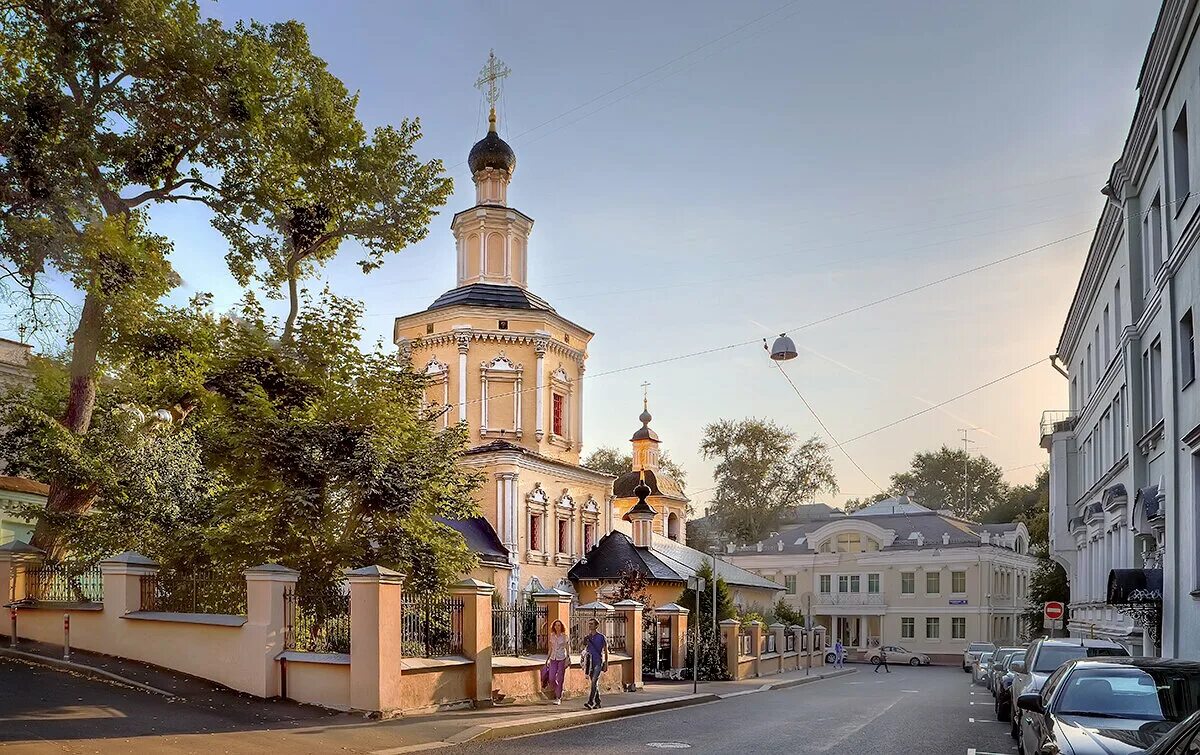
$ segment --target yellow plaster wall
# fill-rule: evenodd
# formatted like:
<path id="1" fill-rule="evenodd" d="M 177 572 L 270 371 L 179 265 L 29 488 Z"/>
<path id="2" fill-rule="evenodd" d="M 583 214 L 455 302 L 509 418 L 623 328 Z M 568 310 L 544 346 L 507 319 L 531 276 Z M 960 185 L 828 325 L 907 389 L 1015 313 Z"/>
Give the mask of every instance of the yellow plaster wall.
<path id="1" fill-rule="evenodd" d="M 349 665 L 291 660 L 287 664 L 288 698 L 339 710 L 349 710 L 351 682 Z"/>

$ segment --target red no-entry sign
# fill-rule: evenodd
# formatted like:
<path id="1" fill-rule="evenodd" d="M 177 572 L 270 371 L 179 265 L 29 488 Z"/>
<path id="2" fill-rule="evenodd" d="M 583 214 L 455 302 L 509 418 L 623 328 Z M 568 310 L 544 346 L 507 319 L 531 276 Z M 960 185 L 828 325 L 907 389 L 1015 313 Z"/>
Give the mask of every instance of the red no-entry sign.
<path id="1" fill-rule="evenodd" d="M 1063 603 L 1055 601 L 1045 602 L 1044 609 L 1044 617 L 1049 620 L 1057 620 L 1062 619 L 1064 612 L 1064 607 Z"/>

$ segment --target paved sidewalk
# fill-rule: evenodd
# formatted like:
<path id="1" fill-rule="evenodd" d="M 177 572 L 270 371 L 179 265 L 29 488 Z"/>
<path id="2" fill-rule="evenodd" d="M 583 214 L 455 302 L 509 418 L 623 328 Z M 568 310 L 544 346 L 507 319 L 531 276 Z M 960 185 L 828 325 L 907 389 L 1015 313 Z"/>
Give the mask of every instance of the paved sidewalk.
<path id="1" fill-rule="evenodd" d="M 136 688 L 118 688 L 108 680 L 69 679 L 66 675 L 35 666 L 15 672 L 32 678 L 30 694 L 7 707 L 29 707 L 14 720 L 31 720 L 25 715 L 44 715 L 64 707 L 91 706 L 121 713 L 101 726 L 80 719 L 78 728 L 61 719 L 55 732 L 39 729 L 38 736 L 63 743 L 68 751 L 125 752 L 132 746 L 141 751 L 172 753 L 211 751 L 258 753 L 265 751 L 312 752 L 339 751 L 391 755 L 552 730 L 720 700 L 725 698 L 817 681 L 836 674 L 832 669 L 806 676 L 803 672 L 730 682 L 703 682 L 694 696 L 691 682 L 650 682 L 643 691 L 605 695 L 604 708 L 592 712 L 582 708 L 583 698 L 567 699 L 561 707 L 542 701 L 519 705 L 411 716 L 379 721 L 281 700 L 264 700 L 236 693 L 211 683 L 158 668 L 86 652 L 72 652 L 71 676 L 89 676 L 89 666 L 171 694 L 174 698 Z M 16 731 L 0 738 L 0 748 L 20 752 L 41 746 Z M 61 662 L 61 647 L 21 642 L 20 651 L 42 654 L 47 664 Z"/>

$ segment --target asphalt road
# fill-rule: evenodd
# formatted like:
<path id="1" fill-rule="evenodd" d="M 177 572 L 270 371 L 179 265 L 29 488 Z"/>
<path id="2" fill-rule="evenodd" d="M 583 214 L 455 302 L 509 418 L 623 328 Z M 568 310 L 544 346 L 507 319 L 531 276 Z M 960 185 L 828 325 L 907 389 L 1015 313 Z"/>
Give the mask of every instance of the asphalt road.
<path id="1" fill-rule="evenodd" d="M 654 752 L 666 749 L 684 749 L 705 753 L 844 753 L 883 755 L 921 753 L 955 755 L 1011 755 L 1017 750 L 1004 725 L 995 721 L 990 692 L 971 684 L 971 676 L 954 667 L 896 668 L 890 675 L 874 673 L 862 665 L 858 674 L 788 689 L 736 697 L 709 704 L 499 742 L 463 746 L 452 751 L 465 753 L 552 753 L 575 752 L 600 753 Z"/>

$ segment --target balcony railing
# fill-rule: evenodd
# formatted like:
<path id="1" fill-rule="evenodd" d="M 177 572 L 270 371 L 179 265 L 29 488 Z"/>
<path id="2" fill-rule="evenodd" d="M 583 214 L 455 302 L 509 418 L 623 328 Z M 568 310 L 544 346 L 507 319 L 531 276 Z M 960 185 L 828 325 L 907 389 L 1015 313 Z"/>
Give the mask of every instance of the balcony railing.
<path id="1" fill-rule="evenodd" d="M 1040 438 L 1044 438 L 1055 433 L 1073 430 L 1078 417 L 1077 412 L 1069 410 L 1048 410 L 1043 412 L 1040 424 Z"/>
<path id="2" fill-rule="evenodd" d="M 886 602 L 882 595 L 870 593 L 818 593 L 814 602 L 818 605 L 872 606 L 885 606 Z"/>

